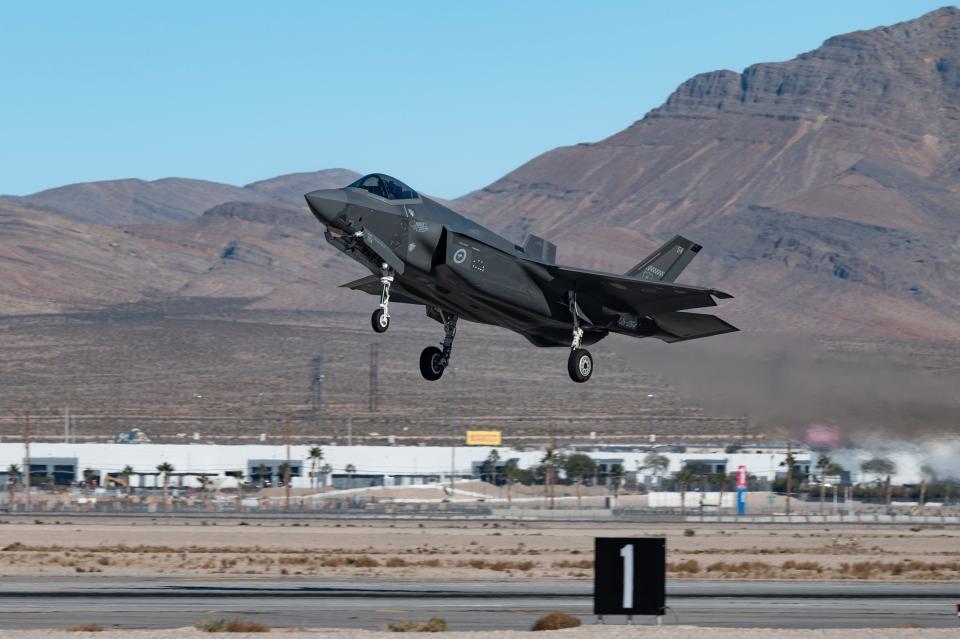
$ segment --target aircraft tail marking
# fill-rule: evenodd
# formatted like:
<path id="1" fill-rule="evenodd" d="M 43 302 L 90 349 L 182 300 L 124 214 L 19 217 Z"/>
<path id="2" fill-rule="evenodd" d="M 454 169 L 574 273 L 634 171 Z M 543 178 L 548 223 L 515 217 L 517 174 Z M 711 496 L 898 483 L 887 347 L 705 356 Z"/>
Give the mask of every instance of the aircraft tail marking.
<path id="1" fill-rule="evenodd" d="M 673 238 L 624 274 L 647 281 L 674 282 L 679 275 L 703 247 L 679 235 Z"/>

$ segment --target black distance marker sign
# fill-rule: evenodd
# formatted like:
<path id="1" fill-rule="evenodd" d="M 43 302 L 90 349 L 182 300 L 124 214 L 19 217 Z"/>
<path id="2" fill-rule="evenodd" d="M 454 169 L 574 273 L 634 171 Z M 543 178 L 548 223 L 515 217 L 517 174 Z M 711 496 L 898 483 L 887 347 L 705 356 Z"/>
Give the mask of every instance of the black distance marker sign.
<path id="1" fill-rule="evenodd" d="M 594 615 L 665 615 L 666 538 L 595 538 L 595 560 Z"/>

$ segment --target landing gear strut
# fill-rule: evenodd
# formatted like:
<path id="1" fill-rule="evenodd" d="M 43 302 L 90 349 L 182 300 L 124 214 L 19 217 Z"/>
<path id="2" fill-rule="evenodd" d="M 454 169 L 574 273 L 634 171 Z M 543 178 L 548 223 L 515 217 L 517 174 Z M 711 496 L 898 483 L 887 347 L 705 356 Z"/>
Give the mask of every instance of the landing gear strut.
<path id="1" fill-rule="evenodd" d="M 382 287 L 379 308 L 375 310 L 371 318 L 371 323 L 374 331 L 378 333 L 383 333 L 388 330 L 390 323 L 389 304 L 390 292 L 390 286 L 394 279 L 391 270 L 384 263 L 382 274 L 380 280 Z"/>
<path id="2" fill-rule="evenodd" d="M 570 354 L 568 358 L 568 372 L 573 382 L 582 383 L 590 379 L 593 371 L 593 360 L 589 351 L 580 347 L 584 333 L 580 325 L 580 312 L 576 302 L 575 292 L 569 292 L 569 306 L 573 321 L 573 334 Z"/>
<path id="3" fill-rule="evenodd" d="M 423 377 L 429 381 L 436 381 L 441 377 L 450 360 L 453 342 L 456 332 L 458 318 L 456 315 L 446 314 L 441 311 L 439 313 L 443 321 L 444 337 L 441 348 L 430 346 L 424 349 L 420 357 L 420 370 Z"/>

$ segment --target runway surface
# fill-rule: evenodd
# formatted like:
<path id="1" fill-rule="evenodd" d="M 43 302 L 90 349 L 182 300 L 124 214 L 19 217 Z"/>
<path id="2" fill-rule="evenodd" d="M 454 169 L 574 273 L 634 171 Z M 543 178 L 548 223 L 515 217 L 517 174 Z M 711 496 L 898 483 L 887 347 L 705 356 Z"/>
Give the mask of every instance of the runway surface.
<path id="1" fill-rule="evenodd" d="M 339 627 L 382 628 L 389 622 L 443 616 L 454 630 L 523 629 L 546 612 L 561 611 L 580 616 L 585 623 L 592 623 L 592 581 L 559 582 L 518 578 L 508 581 L 449 581 L 428 583 L 396 579 L 265 579 L 154 577 L 145 578 L 82 576 L 63 577 L 16 576 L 0 579 L 0 628 L 52 628 L 95 622 L 105 627 L 148 628 L 186 626 L 199 619 L 244 615 L 275 627 Z M 672 581 L 668 585 L 668 613 L 662 623 L 714 626 L 800 628 L 895 627 L 913 624 L 925 627 L 957 627 L 955 603 L 960 601 L 960 585 L 939 583 L 785 582 Z M 654 624 L 655 618 L 635 618 L 636 624 Z M 623 624 L 623 617 L 607 621 Z"/>

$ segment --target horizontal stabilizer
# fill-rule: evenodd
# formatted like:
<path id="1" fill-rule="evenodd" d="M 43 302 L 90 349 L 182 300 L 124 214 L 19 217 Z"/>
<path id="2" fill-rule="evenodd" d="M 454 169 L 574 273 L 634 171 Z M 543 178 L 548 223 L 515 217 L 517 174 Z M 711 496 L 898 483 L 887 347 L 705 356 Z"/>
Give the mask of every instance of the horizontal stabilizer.
<path id="1" fill-rule="evenodd" d="M 669 312 L 655 315 L 652 318 L 660 331 L 653 336 L 667 342 L 684 341 L 739 331 L 736 327 L 713 315 L 687 312 Z"/>
<path id="2" fill-rule="evenodd" d="M 675 236 L 626 273 L 627 276 L 638 277 L 642 280 L 649 281 L 673 282 L 703 247 L 681 236 Z"/>
<path id="3" fill-rule="evenodd" d="M 524 253 L 533 259 L 550 264 L 555 264 L 557 248 L 556 245 L 536 235 L 529 234 L 524 242 L 523 249 Z"/>

